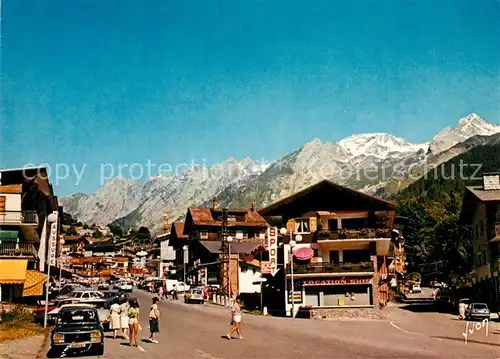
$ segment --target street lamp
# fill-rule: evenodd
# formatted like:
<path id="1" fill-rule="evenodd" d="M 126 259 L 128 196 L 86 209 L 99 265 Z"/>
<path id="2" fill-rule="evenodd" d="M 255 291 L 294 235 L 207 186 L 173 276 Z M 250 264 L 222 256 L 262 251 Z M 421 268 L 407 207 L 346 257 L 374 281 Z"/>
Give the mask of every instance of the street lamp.
<path id="1" fill-rule="evenodd" d="M 290 238 L 289 242 L 290 248 L 291 272 L 291 281 L 292 303 L 292 313 L 291 313 L 293 320 L 295 317 L 295 300 L 294 296 L 295 292 L 294 287 L 294 274 L 293 249 L 297 244 L 297 242 L 301 242 L 303 237 L 299 234 L 297 234 L 293 239 L 293 231 L 290 231 Z M 287 233 L 287 229 L 285 228 L 280 228 L 280 232 L 284 237 Z"/>
<path id="2" fill-rule="evenodd" d="M 227 277 L 228 283 L 228 306 L 231 299 L 231 255 L 231 243 L 233 242 L 233 238 L 232 236 L 228 236 L 226 239 L 226 241 L 228 244 L 228 250 L 229 254 L 228 258 L 228 279 Z"/>
<path id="3" fill-rule="evenodd" d="M 187 257 L 188 246 L 186 245 L 184 245 L 183 248 L 183 276 L 184 288 L 185 290 L 186 280 L 186 263 L 188 258 Z"/>

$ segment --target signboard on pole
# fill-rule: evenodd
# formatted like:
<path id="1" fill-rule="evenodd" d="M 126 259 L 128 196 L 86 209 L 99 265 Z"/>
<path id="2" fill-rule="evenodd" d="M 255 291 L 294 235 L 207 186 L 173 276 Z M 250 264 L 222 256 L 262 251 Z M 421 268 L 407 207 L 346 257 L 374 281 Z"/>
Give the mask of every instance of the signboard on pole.
<path id="1" fill-rule="evenodd" d="M 51 226 L 49 240 L 49 265 L 54 267 L 55 265 L 56 267 L 56 260 L 57 240 L 57 233 L 58 221 L 51 223 Z"/>
<path id="2" fill-rule="evenodd" d="M 277 227 L 269 227 L 267 231 L 267 245 L 269 253 L 269 269 L 270 273 L 274 276 L 278 271 L 278 231 Z"/>

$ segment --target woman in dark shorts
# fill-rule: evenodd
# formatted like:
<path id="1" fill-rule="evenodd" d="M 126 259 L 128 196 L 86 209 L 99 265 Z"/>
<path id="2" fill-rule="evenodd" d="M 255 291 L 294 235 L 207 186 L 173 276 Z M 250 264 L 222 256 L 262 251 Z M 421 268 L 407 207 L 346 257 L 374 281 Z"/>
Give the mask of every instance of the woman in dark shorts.
<path id="1" fill-rule="evenodd" d="M 157 302 L 158 303 L 159 299 L 156 297 L 154 298 L 153 299 L 153 303 L 150 309 L 149 316 L 150 335 L 149 340 L 153 343 L 159 343 L 155 338 L 155 333 L 159 333 L 159 322 L 160 314 Z"/>

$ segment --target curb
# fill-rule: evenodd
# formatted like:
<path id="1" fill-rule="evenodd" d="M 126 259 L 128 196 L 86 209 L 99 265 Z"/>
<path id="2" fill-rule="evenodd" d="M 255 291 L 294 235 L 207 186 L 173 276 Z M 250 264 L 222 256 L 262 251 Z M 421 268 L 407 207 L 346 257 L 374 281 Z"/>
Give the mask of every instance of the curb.
<path id="1" fill-rule="evenodd" d="M 44 340 L 38 352 L 37 351 L 36 359 L 38 359 L 47 358 L 47 354 L 50 348 L 50 330 L 46 330 L 44 334 Z"/>

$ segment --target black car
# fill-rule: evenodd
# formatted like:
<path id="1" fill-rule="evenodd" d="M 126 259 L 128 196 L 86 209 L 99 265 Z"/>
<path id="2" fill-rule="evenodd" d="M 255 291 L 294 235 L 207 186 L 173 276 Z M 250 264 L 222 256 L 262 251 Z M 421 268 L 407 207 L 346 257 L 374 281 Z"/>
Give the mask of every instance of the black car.
<path id="1" fill-rule="evenodd" d="M 54 356 L 60 356 L 65 354 L 80 353 L 98 355 L 103 355 L 104 351 L 104 335 L 102 326 L 100 322 L 97 310 L 94 308 L 88 308 L 75 306 L 65 308 L 60 311 L 56 320 L 56 326 L 51 333 L 51 351 Z"/>

